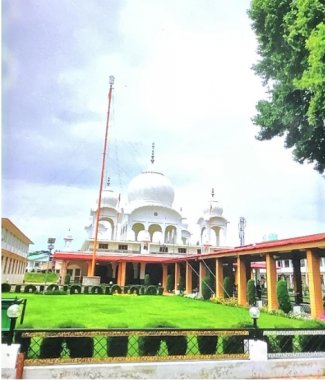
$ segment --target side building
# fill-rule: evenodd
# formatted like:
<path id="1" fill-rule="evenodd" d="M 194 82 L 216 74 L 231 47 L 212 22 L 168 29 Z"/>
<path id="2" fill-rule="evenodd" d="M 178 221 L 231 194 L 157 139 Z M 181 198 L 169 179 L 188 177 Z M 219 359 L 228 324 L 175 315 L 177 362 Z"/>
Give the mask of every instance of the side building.
<path id="1" fill-rule="evenodd" d="M 27 258 L 29 247 L 29 245 L 34 243 L 8 218 L 2 218 L 2 231 L 1 235 L 2 239 L 1 248 L 1 258 L 2 282 L 17 283 L 22 283 L 27 266 Z"/>

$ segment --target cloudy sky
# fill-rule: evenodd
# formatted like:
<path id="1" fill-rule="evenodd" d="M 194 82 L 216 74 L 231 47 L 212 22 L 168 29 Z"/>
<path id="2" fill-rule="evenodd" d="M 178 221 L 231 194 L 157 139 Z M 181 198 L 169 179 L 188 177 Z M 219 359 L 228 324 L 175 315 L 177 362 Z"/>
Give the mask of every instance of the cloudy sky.
<path id="1" fill-rule="evenodd" d="M 46 249 L 48 237 L 56 237 L 56 249 L 63 248 L 63 237 L 69 228 L 75 238 L 73 248 L 79 249 L 86 235 L 83 227 L 89 223 L 89 211 L 97 199 L 107 105 L 108 77 L 114 75 L 115 81 L 109 142 L 108 169 L 112 188 L 125 194 L 129 181 L 149 164 L 152 142 L 156 142 L 156 163 L 172 182 L 176 191 L 175 207 L 181 207 L 193 228 L 194 240 L 197 229 L 195 224 L 210 197 L 212 186 L 224 210 L 224 215 L 228 220 L 228 245 L 238 245 L 238 220 L 241 215 L 247 220 L 246 243 L 261 241 L 264 235 L 276 233 L 280 239 L 325 231 L 325 180 L 309 165 L 301 165 L 293 161 L 289 150 L 284 150 L 282 138 L 260 143 L 254 137 L 258 130 L 251 122 L 257 100 L 265 96 L 261 81 L 251 70 L 252 64 L 258 60 L 255 37 L 245 10 L 250 6 L 247 0 L 2 0 L 2 72 L 2 216 L 10 218 L 34 243 L 30 250 Z"/>

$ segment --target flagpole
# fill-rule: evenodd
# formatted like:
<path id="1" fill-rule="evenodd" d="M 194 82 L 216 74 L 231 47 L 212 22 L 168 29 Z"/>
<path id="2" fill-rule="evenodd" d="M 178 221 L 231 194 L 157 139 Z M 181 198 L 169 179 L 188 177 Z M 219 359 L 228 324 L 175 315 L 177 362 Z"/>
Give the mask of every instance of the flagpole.
<path id="1" fill-rule="evenodd" d="M 103 153 L 101 170 L 100 181 L 98 201 L 97 213 L 96 214 L 95 233 L 93 245 L 93 249 L 91 265 L 91 276 L 94 276 L 95 274 L 96 255 L 98 240 L 98 235 L 100 215 L 101 202 L 102 196 L 104 177 L 107 146 L 108 138 L 109 122 L 111 103 L 113 86 L 114 82 L 114 76 L 109 76 L 109 82 L 110 86 L 108 96 L 108 105 L 106 122 L 105 135 Z"/>

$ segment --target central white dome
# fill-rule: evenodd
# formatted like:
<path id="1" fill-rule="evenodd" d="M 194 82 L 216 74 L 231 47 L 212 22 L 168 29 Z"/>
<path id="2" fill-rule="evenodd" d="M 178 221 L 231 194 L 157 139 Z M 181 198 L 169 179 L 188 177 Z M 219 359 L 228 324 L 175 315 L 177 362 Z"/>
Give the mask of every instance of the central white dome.
<path id="1" fill-rule="evenodd" d="M 135 202 L 133 201 L 148 203 L 158 204 L 163 206 L 172 207 L 174 199 L 174 190 L 172 185 L 169 179 L 165 175 L 158 171 L 156 171 L 153 166 L 146 171 L 143 172 L 134 178 L 130 183 L 128 187 L 128 202 Z"/>

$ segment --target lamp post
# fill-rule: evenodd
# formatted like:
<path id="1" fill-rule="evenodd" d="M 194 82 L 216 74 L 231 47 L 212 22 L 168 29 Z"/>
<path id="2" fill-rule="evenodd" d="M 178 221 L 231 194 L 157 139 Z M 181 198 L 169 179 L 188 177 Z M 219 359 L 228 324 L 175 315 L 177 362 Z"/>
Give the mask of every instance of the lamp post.
<path id="1" fill-rule="evenodd" d="M 54 249 L 54 244 L 56 240 L 56 238 L 48 238 L 48 242 L 47 240 L 48 245 L 49 255 L 47 264 L 47 268 L 45 276 L 44 286 L 43 295 L 45 291 L 45 285 L 46 287 L 48 273 L 52 250 Z"/>
<path id="2" fill-rule="evenodd" d="M 260 316 L 260 311 L 258 307 L 254 306 L 252 306 L 249 310 L 250 317 L 253 319 L 254 335 L 253 337 L 256 341 L 257 337 L 257 330 L 258 332 L 257 320 Z"/>
<path id="3" fill-rule="evenodd" d="M 13 303 L 7 310 L 7 315 L 10 320 L 10 326 L 8 340 L 8 345 L 11 345 L 13 341 L 13 337 L 17 319 L 20 314 L 20 311 L 19 306 L 17 303 Z"/>

